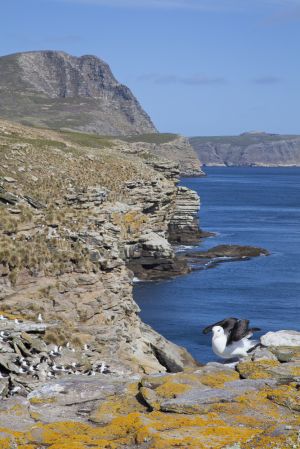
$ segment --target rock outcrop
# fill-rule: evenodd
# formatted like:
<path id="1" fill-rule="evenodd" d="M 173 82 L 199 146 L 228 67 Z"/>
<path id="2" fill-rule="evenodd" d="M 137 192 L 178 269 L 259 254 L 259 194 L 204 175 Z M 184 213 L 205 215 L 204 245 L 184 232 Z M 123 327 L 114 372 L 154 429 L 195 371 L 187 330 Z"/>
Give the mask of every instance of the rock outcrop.
<path id="1" fill-rule="evenodd" d="M 189 140 L 195 150 L 201 162 L 205 166 L 246 166 L 287 167 L 300 166 L 300 136 L 293 136 L 262 133 L 244 133 L 238 136 L 200 137 L 194 137 Z"/>
<path id="2" fill-rule="evenodd" d="M 178 164 L 179 166 L 181 176 L 191 177 L 198 176 L 204 176 L 205 174 L 201 169 L 201 165 L 198 157 L 194 149 L 187 138 L 180 135 L 172 134 L 147 134 L 145 135 L 140 135 L 128 137 L 125 140 L 131 143 L 130 150 L 139 153 L 146 152 L 157 156 L 157 157 L 172 161 Z"/>
<path id="3" fill-rule="evenodd" d="M 42 383 L 37 382 L 34 389 L 24 398 L 17 391 L 0 403 L 0 441 L 2 449 L 10 449 L 15 447 L 36 449 L 46 447 L 53 449 L 71 448 L 86 449 L 91 447 L 121 449 L 175 449 L 179 448 L 202 449 L 293 449 L 299 448 L 300 421 L 299 382 L 300 378 L 299 363 L 300 346 L 293 346 L 294 354 L 288 363 L 281 361 L 274 354 L 282 354 L 287 348 L 275 345 L 270 352 L 262 357 L 259 348 L 251 356 L 234 366 L 214 362 L 178 373 L 154 375 L 122 375 L 97 373 L 93 376 L 72 375 L 59 377 Z"/>
<path id="4" fill-rule="evenodd" d="M 122 153 L 118 146 L 99 149 L 92 146 L 83 147 L 73 142 L 68 135 L 33 129 L 1 122 L 0 133 L 3 155 L 0 165 L 0 246 L 0 313 L 7 318 L 5 326 L 15 319 L 20 319 L 26 324 L 37 322 L 41 316 L 46 327 L 40 334 L 41 349 L 35 349 L 25 342 L 25 337 L 15 328 L 5 338 L 9 359 L 15 370 L 22 369 L 22 356 L 32 366 L 34 376 L 54 374 L 53 365 L 62 365 L 72 373 L 76 371 L 81 374 L 95 371 L 104 364 L 114 373 L 179 371 L 186 365 L 198 365 L 185 350 L 171 343 L 142 323 L 138 315 L 139 309 L 132 297 L 133 275 L 129 268 L 144 279 L 155 279 L 188 272 L 187 262 L 178 262 L 169 241 L 169 223 L 176 217 L 177 204 L 176 199 L 181 189 L 177 187 L 179 169 L 174 163 Z M 196 226 L 199 203 L 192 192 L 193 204 L 184 223 L 186 227 Z M 55 351 L 51 345 L 61 349 L 49 358 L 44 352 Z"/>
<path id="5" fill-rule="evenodd" d="M 169 240 L 174 243 L 181 244 L 193 244 L 197 243 L 202 235 L 199 225 L 198 213 L 200 206 L 200 198 L 196 192 L 183 186 L 178 187 L 175 202 L 175 210 L 169 223 Z"/>
<path id="6" fill-rule="evenodd" d="M 254 257 L 267 256 L 270 254 L 267 250 L 259 247 L 235 245 L 219 245 L 217 246 L 205 251 L 195 251 L 191 252 L 187 251 L 182 252 L 179 256 L 179 261 L 186 261 L 193 271 L 216 267 L 217 265 L 229 262 L 242 261 L 248 260 Z"/>
<path id="7" fill-rule="evenodd" d="M 26 124 L 57 129 L 65 128 L 106 135 L 119 135 L 149 133 L 155 133 L 156 129 L 148 116 L 143 110 L 129 88 L 119 83 L 114 77 L 108 65 L 98 57 L 87 55 L 76 58 L 63 52 L 51 51 L 34 51 L 0 57 L 0 116 Z"/>

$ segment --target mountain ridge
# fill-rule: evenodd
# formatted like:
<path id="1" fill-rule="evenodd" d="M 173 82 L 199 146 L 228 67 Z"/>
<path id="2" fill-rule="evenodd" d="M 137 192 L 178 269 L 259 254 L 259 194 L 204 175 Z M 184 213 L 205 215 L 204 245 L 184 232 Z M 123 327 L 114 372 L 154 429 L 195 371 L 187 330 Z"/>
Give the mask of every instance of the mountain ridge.
<path id="1" fill-rule="evenodd" d="M 284 135 L 261 132 L 248 132 L 235 136 L 203 136 L 193 137 L 189 139 L 201 162 L 205 166 L 253 166 L 276 167 L 287 167 L 300 166 L 300 135 Z"/>
<path id="2" fill-rule="evenodd" d="M 119 135 L 149 133 L 156 133 L 157 131 L 149 116 L 143 109 L 128 87 L 118 82 L 114 76 L 108 64 L 96 56 L 88 55 L 77 57 L 61 51 L 44 50 L 38 51 L 20 52 L 0 57 L 0 115 L 4 118 L 25 124 L 56 129 L 64 128 L 100 134 Z"/>

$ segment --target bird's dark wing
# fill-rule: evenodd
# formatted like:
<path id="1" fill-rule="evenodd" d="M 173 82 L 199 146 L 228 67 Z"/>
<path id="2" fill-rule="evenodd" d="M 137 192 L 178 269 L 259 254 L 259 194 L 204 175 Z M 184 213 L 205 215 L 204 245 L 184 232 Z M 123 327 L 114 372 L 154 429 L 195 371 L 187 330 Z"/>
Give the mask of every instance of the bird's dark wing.
<path id="1" fill-rule="evenodd" d="M 231 331 L 227 341 L 227 345 L 231 344 L 230 343 L 238 341 L 250 334 L 249 324 L 249 320 L 238 320 L 235 324 Z"/>
<path id="2" fill-rule="evenodd" d="M 216 323 L 210 325 L 203 329 L 203 333 L 206 334 L 207 334 L 213 330 L 211 329 L 215 326 L 222 326 L 226 334 L 229 334 L 239 320 L 236 318 L 234 318 L 230 317 L 232 318 L 227 318 L 220 321 Z"/>

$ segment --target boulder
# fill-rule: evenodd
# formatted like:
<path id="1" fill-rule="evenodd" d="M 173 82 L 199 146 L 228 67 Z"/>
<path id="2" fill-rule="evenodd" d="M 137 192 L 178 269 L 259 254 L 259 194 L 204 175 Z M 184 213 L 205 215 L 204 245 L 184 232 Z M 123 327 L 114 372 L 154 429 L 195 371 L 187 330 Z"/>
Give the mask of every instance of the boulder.
<path id="1" fill-rule="evenodd" d="M 291 347 L 296 346 L 300 347 L 300 332 L 291 330 L 279 330 L 281 331 L 273 332 L 269 332 L 261 337 L 261 344 L 267 347 L 272 347 L 289 346 Z"/>

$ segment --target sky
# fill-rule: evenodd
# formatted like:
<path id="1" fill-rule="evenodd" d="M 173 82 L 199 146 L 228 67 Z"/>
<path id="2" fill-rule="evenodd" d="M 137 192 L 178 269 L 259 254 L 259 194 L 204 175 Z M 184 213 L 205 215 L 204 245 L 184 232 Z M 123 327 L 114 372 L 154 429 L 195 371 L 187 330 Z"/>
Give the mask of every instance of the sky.
<path id="1" fill-rule="evenodd" d="M 188 136 L 201 135 L 233 135 L 252 130 L 288 134 L 300 134 L 300 0 L 1 0 L 0 55 L 24 51 L 47 49 L 64 51 L 77 56 L 88 54 L 96 55 L 108 63 L 117 79 L 131 89 L 161 132 L 177 132 Z"/>

